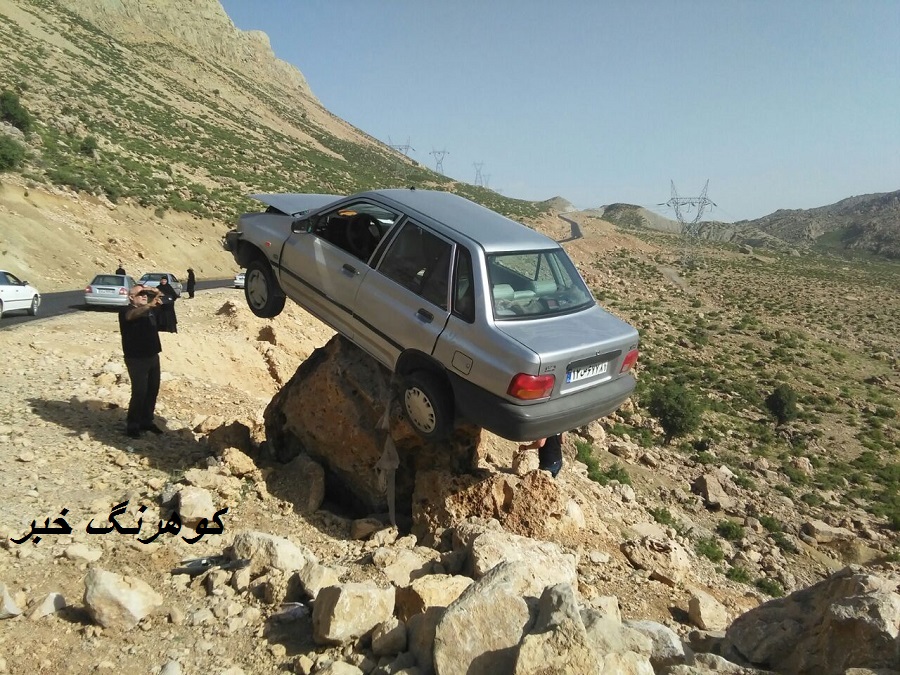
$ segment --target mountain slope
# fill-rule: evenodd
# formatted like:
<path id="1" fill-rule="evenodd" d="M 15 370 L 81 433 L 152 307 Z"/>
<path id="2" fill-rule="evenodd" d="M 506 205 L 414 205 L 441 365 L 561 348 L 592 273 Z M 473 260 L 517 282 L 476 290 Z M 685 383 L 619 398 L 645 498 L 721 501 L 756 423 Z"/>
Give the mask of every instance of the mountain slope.
<path id="1" fill-rule="evenodd" d="M 33 134 L 17 135 L 29 151 L 23 174 L 37 182 L 47 182 L 163 210 L 172 209 L 228 221 L 248 205 L 243 195 L 263 191 L 303 191 L 349 193 L 365 189 L 412 184 L 453 190 L 519 220 L 537 214 L 543 208 L 529 202 L 505 198 L 489 190 L 455 182 L 417 164 L 323 109 L 296 68 L 275 58 L 264 34 L 237 30 L 217 0 L 196 0 L 190 3 L 161 0 L 148 3 L 137 0 L 0 0 L 0 90 L 14 90 L 35 119 Z"/>

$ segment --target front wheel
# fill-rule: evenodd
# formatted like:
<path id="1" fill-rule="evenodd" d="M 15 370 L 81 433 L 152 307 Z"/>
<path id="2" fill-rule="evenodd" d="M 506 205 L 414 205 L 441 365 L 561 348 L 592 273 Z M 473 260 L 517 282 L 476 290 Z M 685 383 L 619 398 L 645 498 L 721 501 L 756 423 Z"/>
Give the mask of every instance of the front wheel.
<path id="1" fill-rule="evenodd" d="M 257 258 L 248 264 L 245 274 L 245 297 L 250 310 L 257 316 L 261 318 L 274 318 L 282 312 L 286 299 L 283 291 L 275 278 L 272 268 L 267 261 Z"/>
<path id="2" fill-rule="evenodd" d="M 38 308 L 40 304 L 40 301 L 37 295 L 33 296 L 31 304 L 28 310 L 28 315 L 35 316 L 38 312 Z"/>
<path id="3" fill-rule="evenodd" d="M 419 435 L 430 441 L 441 440 L 449 436 L 453 429 L 453 404 L 449 388 L 443 378 L 434 373 L 420 370 L 412 372 L 404 378 L 401 391 L 401 401 L 405 414 Z"/>

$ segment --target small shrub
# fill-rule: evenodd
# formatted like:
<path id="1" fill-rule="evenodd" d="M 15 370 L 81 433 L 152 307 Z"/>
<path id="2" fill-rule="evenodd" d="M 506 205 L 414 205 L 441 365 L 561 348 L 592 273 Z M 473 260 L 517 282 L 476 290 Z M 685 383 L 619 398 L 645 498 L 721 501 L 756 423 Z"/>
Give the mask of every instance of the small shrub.
<path id="1" fill-rule="evenodd" d="M 773 597 L 781 597 L 784 595 L 784 591 L 781 585 L 776 581 L 766 577 L 758 579 L 755 583 L 755 586 L 761 591 Z"/>
<path id="2" fill-rule="evenodd" d="M 775 419 L 777 424 L 781 425 L 793 419 L 797 416 L 797 396 L 793 389 L 787 384 L 780 384 L 775 389 L 765 400 L 766 408 Z"/>
<path id="3" fill-rule="evenodd" d="M 674 527 L 676 522 L 669 510 L 664 507 L 654 508 L 649 510 L 650 515 L 654 518 L 655 521 L 663 525 Z"/>
<path id="4" fill-rule="evenodd" d="M 648 408 L 653 415 L 657 417 L 665 433 L 667 444 L 674 437 L 685 435 L 697 429 L 700 423 L 701 407 L 694 395 L 680 384 L 674 382 L 670 382 L 651 391 Z"/>
<path id="5" fill-rule="evenodd" d="M 760 515 L 758 519 L 764 528 L 769 532 L 782 532 L 782 525 L 780 521 L 773 517 L 768 515 Z"/>
<path id="6" fill-rule="evenodd" d="M 739 524 L 733 521 L 727 519 L 720 522 L 717 526 L 716 530 L 719 535 L 728 540 L 734 541 L 743 538 L 744 534 L 744 528 Z"/>
<path id="7" fill-rule="evenodd" d="M 24 132 L 30 131 L 33 123 L 31 115 L 22 105 L 17 94 L 7 90 L 0 93 L 0 119 L 9 123 Z"/>
<path id="8" fill-rule="evenodd" d="M 749 584 L 751 581 L 750 573 L 744 568 L 740 566 L 733 566 L 727 570 L 726 575 L 727 578 L 735 582 Z"/>
<path id="9" fill-rule="evenodd" d="M 93 156 L 99 146 L 96 137 L 92 136 L 87 136 L 82 141 L 79 148 L 80 153 L 87 156 Z"/>
<path id="10" fill-rule="evenodd" d="M 707 558 L 713 562 L 721 562 L 725 556 L 723 550 L 714 537 L 699 539 L 695 544 L 695 551 L 700 555 Z"/>
<path id="11" fill-rule="evenodd" d="M 25 156 L 25 148 L 15 140 L 7 136 L 0 136 L 0 171 L 7 171 L 16 169 L 23 163 Z"/>

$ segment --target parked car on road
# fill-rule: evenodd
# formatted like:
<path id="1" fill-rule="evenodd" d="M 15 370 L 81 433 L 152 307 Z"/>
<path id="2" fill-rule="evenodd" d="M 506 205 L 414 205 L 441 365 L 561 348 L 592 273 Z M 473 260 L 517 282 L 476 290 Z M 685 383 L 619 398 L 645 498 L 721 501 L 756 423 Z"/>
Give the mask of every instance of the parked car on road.
<path id="1" fill-rule="evenodd" d="M 252 197 L 268 205 L 266 212 L 244 214 L 225 240 L 239 265 L 246 268 L 245 297 L 252 312 L 268 319 L 281 313 L 287 296 L 338 331 L 394 373 L 403 410 L 420 435 L 433 440 L 447 435 L 459 417 L 510 440 L 531 440 L 566 431 L 612 413 L 629 397 L 635 385 L 632 369 L 638 358 L 638 330 L 599 307 L 565 250 L 557 242 L 525 226 L 450 192 L 390 188 L 347 197 L 313 194 L 257 194 Z"/>
<path id="2" fill-rule="evenodd" d="M 160 280 L 164 277 L 168 277 L 168 282 L 175 291 L 176 295 L 180 297 L 183 291 L 183 284 L 176 278 L 174 274 L 158 272 L 151 272 L 143 275 L 140 279 L 138 283 L 150 287 L 158 287 Z"/>
<path id="3" fill-rule="evenodd" d="M 245 272 L 240 272 L 235 275 L 233 283 L 233 288 L 239 288 L 243 289 L 245 286 Z"/>
<path id="4" fill-rule="evenodd" d="M 86 306 L 122 307 L 129 305 L 129 294 L 136 283 L 130 275 L 108 274 L 99 274 L 84 288 L 84 301 Z"/>
<path id="5" fill-rule="evenodd" d="M 6 313 L 18 310 L 25 310 L 28 314 L 33 316 L 37 314 L 41 301 L 40 292 L 26 281 L 21 280 L 10 272 L 0 270 L 0 319 Z"/>

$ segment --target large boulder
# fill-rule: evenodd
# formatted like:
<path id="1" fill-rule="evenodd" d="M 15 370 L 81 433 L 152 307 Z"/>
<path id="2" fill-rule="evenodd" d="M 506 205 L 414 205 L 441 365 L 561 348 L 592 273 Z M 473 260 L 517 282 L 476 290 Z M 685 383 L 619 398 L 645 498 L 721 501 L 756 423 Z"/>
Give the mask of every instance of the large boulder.
<path id="1" fill-rule="evenodd" d="M 336 335 L 323 347 L 315 350 L 270 402 L 264 413 L 266 436 L 276 459 L 286 462 L 303 453 L 325 467 L 326 491 L 329 497 L 363 513 L 383 513 L 389 510 L 385 476 L 379 474 L 377 465 L 385 450 L 387 432 L 378 428 L 386 406 L 390 405 L 390 433 L 400 462 L 395 475 L 396 508 L 399 513 L 410 513 L 416 472 L 421 469 L 444 469 L 455 473 L 470 471 L 481 434 L 480 428 L 469 425 L 459 425 L 449 439 L 440 443 L 428 443 L 418 436 L 403 416 L 392 395 L 391 374 L 363 351 L 341 336 Z"/>
<path id="2" fill-rule="evenodd" d="M 786 597 L 770 601 L 738 617 L 726 631 L 726 650 L 732 649 L 741 657 L 753 664 L 780 672 L 824 675 L 841 674 L 850 668 L 885 669 L 900 670 L 900 596 L 897 592 L 897 583 L 868 573 L 858 567 L 849 567 L 812 586 L 795 592 Z"/>

